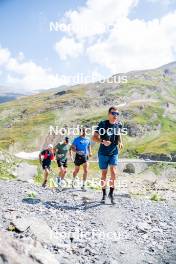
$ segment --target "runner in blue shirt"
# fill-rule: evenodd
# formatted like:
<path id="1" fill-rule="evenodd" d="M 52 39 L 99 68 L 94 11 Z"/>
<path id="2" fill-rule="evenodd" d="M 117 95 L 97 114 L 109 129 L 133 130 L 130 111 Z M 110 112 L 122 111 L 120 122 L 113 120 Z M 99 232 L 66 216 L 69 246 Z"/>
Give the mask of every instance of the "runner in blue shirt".
<path id="1" fill-rule="evenodd" d="M 90 139 L 86 137 L 86 133 L 85 128 L 81 128 L 83 129 L 80 129 L 80 136 L 76 137 L 73 142 L 70 149 L 70 155 L 72 156 L 71 152 L 72 150 L 75 154 L 76 153 L 74 161 L 75 167 L 73 173 L 73 178 L 72 187 L 74 188 L 75 181 L 75 177 L 76 177 L 80 169 L 80 165 L 83 165 L 83 184 L 81 188 L 83 190 L 85 190 L 85 185 L 88 173 L 88 169 L 89 165 L 88 163 L 88 159 L 92 154 L 91 155 L 91 150 Z"/>

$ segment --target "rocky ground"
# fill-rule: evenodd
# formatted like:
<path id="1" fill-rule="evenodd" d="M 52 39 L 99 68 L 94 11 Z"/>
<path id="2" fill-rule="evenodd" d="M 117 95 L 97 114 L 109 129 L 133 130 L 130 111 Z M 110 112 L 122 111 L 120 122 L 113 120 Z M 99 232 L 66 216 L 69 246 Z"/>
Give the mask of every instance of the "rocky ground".
<path id="1" fill-rule="evenodd" d="M 136 199 L 127 194 L 116 191 L 116 205 L 110 205 L 108 199 L 106 205 L 100 204 L 101 193 L 89 190 L 84 193 L 78 189 L 67 189 L 62 192 L 58 192 L 48 188 L 44 189 L 29 183 L 14 181 L 0 181 L 0 206 L 1 210 L 0 215 L 0 263 L 38 263 L 42 264 L 69 263 L 108 263 L 133 264 L 138 263 L 159 264 L 166 263 L 171 264 L 176 263 L 176 207 L 167 204 L 167 202 L 155 202 L 145 199 Z M 30 194 L 34 198 L 29 198 Z"/>

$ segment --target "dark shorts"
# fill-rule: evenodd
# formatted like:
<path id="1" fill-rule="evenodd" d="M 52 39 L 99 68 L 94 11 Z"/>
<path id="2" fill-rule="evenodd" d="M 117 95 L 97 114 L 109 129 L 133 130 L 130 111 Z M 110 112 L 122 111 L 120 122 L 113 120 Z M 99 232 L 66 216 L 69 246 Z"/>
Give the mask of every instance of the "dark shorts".
<path id="1" fill-rule="evenodd" d="M 77 166 L 79 166 L 87 162 L 88 160 L 88 156 L 83 156 L 78 154 L 77 153 L 75 157 L 74 164 Z"/>
<path id="2" fill-rule="evenodd" d="M 49 169 L 50 171 L 51 161 L 44 161 L 46 160 L 42 161 L 42 167 L 45 171 L 45 169 Z"/>
<path id="3" fill-rule="evenodd" d="M 67 159 L 65 160 L 60 160 L 58 159 L 57 161 L 58 167 L 64 166 L 62 167 L 67 167 Z"/>
<path id="4" fill-rule="evenodd" d="M 99 154 L 98 156 L 99 160 L 99 167 L 101 170 L 109 168 L 108 167 L 108 165 L 111 166 L 117 166 L 118 162 L 118 154 L 109 156 L 107 156 Z"/>

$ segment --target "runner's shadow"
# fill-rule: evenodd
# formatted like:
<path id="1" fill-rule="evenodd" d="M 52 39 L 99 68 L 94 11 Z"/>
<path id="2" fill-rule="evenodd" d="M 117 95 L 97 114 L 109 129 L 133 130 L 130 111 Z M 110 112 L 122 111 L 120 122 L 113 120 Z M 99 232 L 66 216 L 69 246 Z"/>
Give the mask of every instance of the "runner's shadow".
<path id="1" fill-rule="evenodd" d="M 31 204 L 37 204 L 41 202 L 41 200 L 39 199 L 29 198 L 26 198 L 22 199 L 23 204 L 24 203 Z"/>
<path id="2" fill-rule="evenodd" d="M 100 202 L 94 201 L 96 202 L 86 202 L 82 203 L 84 204 L 84 206 L 83 210 L 85 211 L 89 209 L 94 208 L 101 206 L 102 206 L 104 205 Z"/>
<path id="3" fill-rule="evenodd" d="M 80 189 L 67 188 L 63 188 L 63 190 L 61 191 L 65 192 L 69 191 L 67 192 L 72 193 L 75 192 L 73 193 L 78 192 L 84 192 Z"/>
<path id="4" fill-rule="evenodd" d="M 131 195 L 127 193 L 122 193 L 120 194 L 115 194 L 114 196 L 118 198 L 131 198 Z"/>
<path id="5" fill-rule="evenodd" d="M 56 209 L 73 210 L 73 211 L 76 210 L 86 210 L 97 207 L 101 205 L 103 205 L 99 202 L 86 202 L 85 204 L 85 202 L 71 206 L 72 205 L 61 204 L 54 201 L 49 201 L 42 203 L 48 208 L 52 207 Z"/>

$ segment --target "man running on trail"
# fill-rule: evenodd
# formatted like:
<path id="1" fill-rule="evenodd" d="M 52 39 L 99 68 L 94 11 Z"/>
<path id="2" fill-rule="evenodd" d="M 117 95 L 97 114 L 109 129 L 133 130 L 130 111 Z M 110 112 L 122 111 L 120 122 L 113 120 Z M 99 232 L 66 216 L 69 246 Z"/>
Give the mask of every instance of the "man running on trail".
<path id="1" fill-rule="evenodd" d="M 64 142 L 61 142 L 56 145 L 54 149 L 55 151 L 55 155 L 57 163 L 59 170 L 58 184 L 62 185 L 62 180 L 63 180 L 67 172 L 67 155 L 69 151 L 69 138 L 67 137 L 65 137 Z"/>
<path id="2" fill-rule="evenodd" d="M 76 137 L 73 142 L 70 149 L 70 154 L 72 157 L 72 151 L 76 153 L 74 162 L 75 166 L 73 173 L 73 177 L 72 186 L 74 189 L 75 179 L 80 169 L 80 165 L 83 165 L 83 184 L 81 188 L 83 190 L 85 190 L 85 185 L 88 173 L 88 168 L 89 164 L 88 163 L 88 159 L 92 154 L 91 155 L 91 150 L 90 139 L 86 137 L 86 133 L 85 128 L 81 128 L 83 129 L 80 129 L 80 136 Z"/>
<path id="3" fill-rule="evenodd" d="M 42 187 L 46 187 L 47 182 L 49 173 L 50 171 L 51 161 L 54 160 L 54 154 L 53 145 L 51 144 L 49 144 L 47 149 L 44 150 L 40 152 L 39 156 L 39 160 L 41 164 L 44 171 L 44 180 L 42 186 Z"/>
<path id="4" fill-rule="evenodd" d="M 99 166 L 102 171 L 101 182 L 101 183 L 103 195 L 101 202 L 105 204 L 106 196 L 106 178 L 108 170 L 108 166 L 110 166 L 110 171 L 111 177 L 109 183 L 110 189 L 108 197 L 110 198 L 112 204 L 115 204 L 113 194 L 115 183 L 116 176 L 117 172 L 118 154 L 118 146 L 120 150 L 121 149 L 123 148 L 122 139 L 119 130 L 122 126 L 120 122 L 118 122 L 118 118 L 119 114 L 116 107 L 113 106 L 109 108 L 108 115 L 108 120 L 101 121 L 96 128 L 93 135 L 92 140 L 95 142 L 100 143 L 99 152 L 98 150 Z"/>

